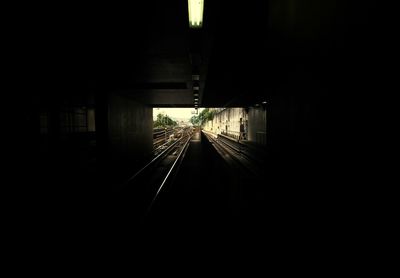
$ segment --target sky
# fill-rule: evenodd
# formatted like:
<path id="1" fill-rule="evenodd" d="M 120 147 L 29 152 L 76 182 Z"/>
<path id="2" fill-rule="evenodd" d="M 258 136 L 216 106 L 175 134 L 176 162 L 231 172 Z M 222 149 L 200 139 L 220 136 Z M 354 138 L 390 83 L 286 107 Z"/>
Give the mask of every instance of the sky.
<path id="1" fill-rule="evenodd" d="M 154 121 L 159 113 L 163 113 L 167 115 L 174 120 L 182 120 L 187 121 L 193 116 L 192 112 L 196 112 L 194 108 L 153 108 L 153 119 Z M 199 113 L 204 109 L 200 108 L 199 108 Z"/>

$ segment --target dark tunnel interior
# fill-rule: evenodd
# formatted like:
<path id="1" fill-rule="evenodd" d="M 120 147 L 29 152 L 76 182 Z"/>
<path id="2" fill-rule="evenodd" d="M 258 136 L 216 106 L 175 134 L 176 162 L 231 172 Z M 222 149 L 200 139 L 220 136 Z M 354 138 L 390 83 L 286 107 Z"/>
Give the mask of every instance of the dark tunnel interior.
<path id="1" fill-rule="evenodd" d="M 334 223 L 345 222 L 351 225 L 353 218 L 346 213 L 357 190 L 353 187 L 357 180 L 353 164 L 361 159 L 364 147 L 357 134 L 364 123 L 360 110 L 369 92 L 378 91 L 381 82 L 380 59 L 383 49 L 380 30 L 374 20 L 375 3 L 371 1 L 351 1 L 319 0 L 297 1 L 290 0 L 236 1 L 205 1 L 202 28 L 188 28 L 188 1 L 170 0 L 166 1 L 131 1 L 123 4 L 98 2 L 94 4 L 25 4 L 20 8 L 18 24 L 20 45 L 17 50 L 24 65 L 17 85 L 23 96 L 23 147 L 17 189 L 14 195 L 21 225 L 29 230 L 36 231 L 51 227 L 51 234 L 64 233 L 78 237 L 80 232 L 89 238 L 98 235 L 128 235 L 143 229 L 153 231 L 167 227 L 192 227 L 194 231 L 204 230 L 208 227 L 252 231 L 273 233 L 276 237 L 289 237 L 294 230 L 306 237 L 323 238 L 325 233 L 340 233 Z M 239 129 L 244 117 L 237 120 L 237 137 L 228 135 L 228 125 L 220 120 L 221 126 L 213 126 L 214 137 L 207 133 L 206 127 L 194 127 L 183 131 L 191 138 L 173 182 L 164 186 L 149 220 L 145 216 L 146 203 L 155 195 L 145 187 L 158 173 L 156 169 L 127 186 L 122 186 L 153 158 L 153 111 L 154 107 L 187 108 L 221 108 L 215 114 L 241 107 L 249 121 L 249 137 L 242 136 Z M 230 144 L 255 146 L 261 174 L 250 178 L 242 176 L 224 160 L 223 150 L 215 145 L 223 140 Z"/>

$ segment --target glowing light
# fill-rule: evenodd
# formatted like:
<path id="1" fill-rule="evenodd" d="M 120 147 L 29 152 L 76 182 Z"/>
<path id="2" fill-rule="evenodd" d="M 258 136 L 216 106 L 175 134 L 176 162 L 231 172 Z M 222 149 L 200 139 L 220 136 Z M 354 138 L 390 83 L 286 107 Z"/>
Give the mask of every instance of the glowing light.
<path id="1" fill-rule="evenodd" d="M 202 27 L 203 15 L 204 4 L 204 0 L 188 0 L 189 21 L 189 23 L 190 28 L 200 28 Z"/>

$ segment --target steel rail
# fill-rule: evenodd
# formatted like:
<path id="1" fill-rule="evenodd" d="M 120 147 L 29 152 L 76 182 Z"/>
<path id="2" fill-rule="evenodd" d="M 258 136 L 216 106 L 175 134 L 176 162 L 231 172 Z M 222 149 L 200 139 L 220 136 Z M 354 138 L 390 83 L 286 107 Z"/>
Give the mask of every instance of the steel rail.
<path id="1" fill-rule="evenodd" d="M 169 170 L 163 181 L 159 187 L 148 209 L 148 213 L 150 212 L 158 196 L 162 189 L 169 179 L 171 175 L 175 169 L 177 162 L 181 160 L 186 152 L 187 149 L 192 136 L 190 135 L 186 141 L 184 145 L 178 155 L 173 164 Z"/>
<path id="2" fill-rule="evenodd" d="M 236 161 L 236 163 L 243 167 L 257 176 L 260 176 L 260 172 L 256 170 L 257 166 L 253 163 L 256 162 L 240 148 L 239 149 L 233 146 L 234 142 L 227 142 L 228 139 L 221 137 L 224 139 L 218 138 L 213 138 L 210 134 L 203 132 L 208 139 L 208 140 L 213 142 L 213 146 L 224 159 L 228 164 L 228 165 L 233 166 L 232 161 Z M 227 161 L 227 157 L 223 153 L 228 154 L 230 161 Z"/>
<path id="3" fill-rule="evenodd" d="M 131 177 L 124 182 L 120 187 L 120 190 L 124 188 L 137 177 L 146 170 L 150 168 L 154 163 L 158 161 L 163 157 L 170 151 L 172 150 L 174 146 L 178 144 L 183 138 L 182 136 L 181 138 L 176 141 L 158 155 L 154 158 L 147 164 L 138 171 Z"/>

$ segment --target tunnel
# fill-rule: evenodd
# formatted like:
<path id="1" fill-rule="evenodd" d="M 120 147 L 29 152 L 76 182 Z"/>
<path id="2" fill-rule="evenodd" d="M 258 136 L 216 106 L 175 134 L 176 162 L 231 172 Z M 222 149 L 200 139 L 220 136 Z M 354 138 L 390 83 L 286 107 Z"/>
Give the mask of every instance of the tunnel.
<path id="1" fill-rule="evenodd" d="M 39 227 L 53 224 L 65 227 L 101 227 L 114 233 L 133 231 L 149 226 L 186 225 L 205 227 L 234 227 L 249 230 L 267 226 L 276 235 L 289 233 L 294 229 L 314 229 L 325 230 L 344 213 L 345 202 L 354 192 L 345 183 L 357 156 L 357 142 L 352 139 L 359 115 L 352 105 L 368 92 L 379 88 L 379 31 L 371 18 L 375 7 L 370 0 L 361 5 L 348 1 L 294 1 L 290 0 L 248 1 L 204 1 L 201 25 L 191 25 L 188 12 L 191 1 L 165 1 L 133 1 L 125 4 L 67 5 L 55 4 L 49 13 L 39 7 L 34 16 L 27 11 L 22 16 L 30 19 L 21 32 L 25 47 L 21 54 L 26 63 L 21 90 L 24 94 L 23 155 L 18 193 L 25 221 Z M 197 116 L 206 109 L 212 112 L 213 119 L 172 134 L 175 146 L 182 146 L 173 155 L 179 158 L 163 168 L 156 159 L 162 153 L 154 154 L 156 133 L 166 138 L 167 130 L 154 130 L 153 111 L 157 108 L 191 108 Z"/>

